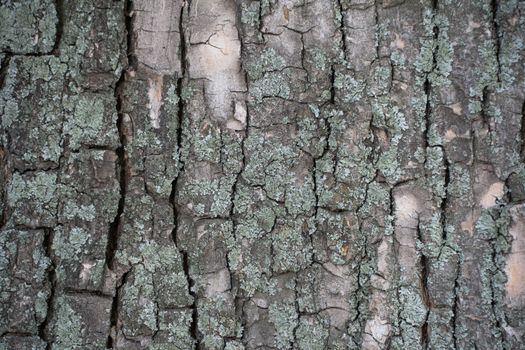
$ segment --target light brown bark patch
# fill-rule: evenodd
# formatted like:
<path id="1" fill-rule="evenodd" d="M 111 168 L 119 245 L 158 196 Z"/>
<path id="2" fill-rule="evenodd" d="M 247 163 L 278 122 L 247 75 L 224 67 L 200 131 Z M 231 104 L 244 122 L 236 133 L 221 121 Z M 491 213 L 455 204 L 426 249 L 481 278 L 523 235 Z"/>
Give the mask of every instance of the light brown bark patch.
<path id="1" fill-rule="evenodd" d="M 135 0 L 133 6 L 133 30 L 135 38 L 133 50 L 139 64 L 139 68 L 154 72 L 160 74 L 172 74 L 180 70 L 181 63 L 179 56 L 180 37 L 179 28 L 182 1 L 178 0 Z"/>
<path id="2" fill-rule="evenodd" d="M 149 116 L 151 124 L 153 128 L 160 128 L 160 111 L 162 104 L 162 95 L 163 77 L 159 75 L 152 78 L 148 78 L 148 84 Z"/>
<path id="3" fill-rule="evenodd" d="M 241 46 L 236 25 L 236 9 L 233 1 L 212 0 L 204 2 L 196 2 L 191 6 L 189 37 L 190 46 L 188 52 L 190 64 L 190 77 L 196 79 L 204 79 L 207 93 L 207 105 L 215 119 L 226 120 L 234 114 L 233 108 L 235 99 L 235 94 L 246 90 L 244 77 L 241 73 L 240 52 Z M 234 128 L 239 127 L 235 124 Z"/>
<path id="4" fill-rule="evenodd" d="M 512 307 L 525 305 L 525 209 L 521 206 L 511 208 L 512 224 L 509 230 L 513 240 L 510 254 L 508 256 L 506 262 L 506 272 L 507 276 L 506 291 L 506 302 Z"/>

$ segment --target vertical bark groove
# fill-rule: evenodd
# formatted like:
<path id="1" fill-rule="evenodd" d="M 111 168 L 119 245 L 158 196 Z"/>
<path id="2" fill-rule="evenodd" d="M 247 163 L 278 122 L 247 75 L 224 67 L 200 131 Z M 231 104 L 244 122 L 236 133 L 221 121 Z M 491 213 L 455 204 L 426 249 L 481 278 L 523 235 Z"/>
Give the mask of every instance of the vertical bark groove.
<path id="1" fill-rule="evenodd" d="M 126 202 L 126 197 L 130 173 L 126 148 L 128 131 L 125 126 L 123 106 L 123 91 L 127 73 L 134 68 L 132 35 L 133 31 L 132 26 L 133 16 L 131 12 L 132 6 L 132 0 L 126 0 L 123 11 L 123 15 L 125 19 L 126 41 L 126 56 L 127 66 L 123 68 L 120 78 L 115 85 L 114 94 L 116 102 L 117 117 L 116 126 L 118 131 L 120 144 L 116 151 L 118 159 L 117 167 L 118 171 L 120 197 L 118 204 L 117 212 L 113 221 L 110 225 L 108 235 L 108 240 L 106 248 L 106 264 L 108 269 L 115 273 L 117 273 L 114 261 L 117 250 L 119 246 L 119 239 L 122 233 L 122 226 L 121 219 L 124 213 L 124 209 Z M 126 282 L 129 270 L 118 277 L 115 287 L 111 304 L 109 330 L 105 348 L 112 349 L 117 345 L 117 341 L 119 324 L 119 298 L 121 295 L 121 289 Z"/>

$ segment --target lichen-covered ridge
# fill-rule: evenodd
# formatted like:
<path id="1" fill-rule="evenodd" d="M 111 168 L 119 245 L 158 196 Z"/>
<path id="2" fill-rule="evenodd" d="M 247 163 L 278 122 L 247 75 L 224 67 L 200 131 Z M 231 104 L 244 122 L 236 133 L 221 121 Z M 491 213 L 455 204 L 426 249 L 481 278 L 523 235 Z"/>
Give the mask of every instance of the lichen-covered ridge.
<path id="1" fill-rule="evenodd" d="M 0 184 L 1 188 L 0 265 L 0 349 L 469 349 L 521 349 L 525 335 L 525 46 L 525 2 L 517 0 L 315 0 L 40 0 L 0 1 Z"/>

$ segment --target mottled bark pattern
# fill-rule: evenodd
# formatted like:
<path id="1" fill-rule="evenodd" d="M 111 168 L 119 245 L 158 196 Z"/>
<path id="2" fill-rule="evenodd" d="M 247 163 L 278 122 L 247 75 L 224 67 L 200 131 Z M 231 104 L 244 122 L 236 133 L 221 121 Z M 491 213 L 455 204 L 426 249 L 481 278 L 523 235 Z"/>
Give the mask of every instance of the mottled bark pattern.
<path id="1" fill-rule="evenodd" d="M 525 1 L 516 0 L 69 0 L 0 0 L 1 223 L 0 236 L 0 349 L 314 349 L 522 349 L 525 338 Z"/>

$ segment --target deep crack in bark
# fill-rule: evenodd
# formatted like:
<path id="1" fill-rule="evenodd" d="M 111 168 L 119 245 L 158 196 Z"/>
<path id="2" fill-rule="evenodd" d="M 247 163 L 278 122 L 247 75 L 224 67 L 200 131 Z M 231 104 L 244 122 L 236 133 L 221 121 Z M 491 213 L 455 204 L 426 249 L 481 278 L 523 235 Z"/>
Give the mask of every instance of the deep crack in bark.
<path id="1" fill-rule="evenodd" d="M 38 327 L 38 336 L 46 342 L 46 350 L 50 350 L 52 345 L 52 339 L 49 333 L 50 333 L 49 327 L 50 321 L 53 315 L 55 299 L 56 287 L 57 284 L 56 279 L 56 275 L 55 264 L 52 258 L 52 243 L 53 239 L 52 234 L 52 228 L 44 229 L 45 237 L 44 235 L 43 247 L 47 257 L 50 261 L 50 265 L 47 270 L 47 279 L 49 283 L 50 292 L 46 301 L 47 305 L 46 315 L 42 323 Z"/>
<path id="2" fill-rule="evenodd" d="M 177 248 L 181 257 L 183 270 L 188 288 L 188 293 L 192 298 L 192 304 L 188 306 L 191 311 L 192 320 L 189 331 L 195 343 L 196 349 L 200 349 L 200 339 L 198 329 L 198 323 L 197 296 L 193 289 L 195 284 L 190 272 L 190 262 L 188 252 L 181 247 L 181 243 L 178 239 L 178 231 L 180 218 L 179 214 L 179 210 L 176 198 L 177 192 L 177 186 L 180 175 L 184 170 L 184 160 L 182 159 L 183 127 L 183 122 L 185 107 L 185 101 L 183 97 L 183 89 L 187 76 L 187 53 L 184 22 L 186 6 L 188 6 L 187 10 L 188 16 L 190 9 L 190 2 L 185 2 L 181 8 L 179 16 L 179 28 L 180 42 L 179 51 L 181 66 L 181 71 L 180 76 L 177 81 L 176 93 L 178 97 L 177 120 L 177 127 L 176 136 L 178 159 L 178 172 L 176 177 L 172 182 L 172 189 L 169 200 L 173 208 L 173 217 L 174 227 L 172 233 L 172 238 L 176 248 Z"/>
<path id="3" fill-rule="evenodd" d="M 65 14 L 64 7 L 64 0 L 55 0 L 55 6 L 57 17 L 55 42 L 52 51 L 51 49 L 51 54 L 57 56 L 57 58 L 60 54 L 60 44 L 61 40 L 64 30 L 64 18 Z"/>
<path id="4" fill-rule="evenodd" d="M 123 97 L 127 71 L 133 67 L 132 53 L 132 24 L 133 18 L 131 13 L 132 7 L 132 0 L 127 0 L 124 7 L 124 14 L 126 29 L 126 50 L 127 64 L 123 69 L 120 78 L 115 85 L 114 94 L 116 100 L 117 118 L 116 126 L 119 134 L 120 145 L 116 151 L 118 159 L 118 175 L 120 196 L 116 215 L 109 227 L 106 250 L 106 268 L 116 273 L 114 261 L 122 228 L 121 218 L 123 216 L 130 173 L 126 148 L 127 140 L 123 108 Z M 110 323 L 107 342 L 106 343 L 106 348 L 114 348 L 117 342 L 118 333 L 119 303 L 120 291 L 126 280 L 129 270 L 128 270 L 116 281 L 115 291 L 112 299 L 110 315 Z"/>
<path id="5" fill-rule="evenodd" d="M 426 307 L 426 313 L 424 322 L 421 328 L 421 345 L 423 349 L 428 348 L 429 340 L 429 328 L 428 321 L 431 307 L 430 302 L 430 298 L 428 288 L 429 262 L 427 257 L 424 251 L 420 251 L 419 263 L 420 265 L 420 286 L 422 297 L 423 302 Z M 423 244 L 425 244 L 421 230 L 420 219 L 418 215 L 417 226 L 417 239 Z"/>
<path id="6" fill-rule="evenodd" d="M 497 82 L 500 83 L 501 81 L 501 64 L 500 60 L 501 44 L 500 32 L 498 20 L 498 11 L 499 5 L 498 0 L 491 0 L 491 4 L 492 28 L 492 33 L 493 39 L 495 46 L 495 55 L 497 63 Z"/>

